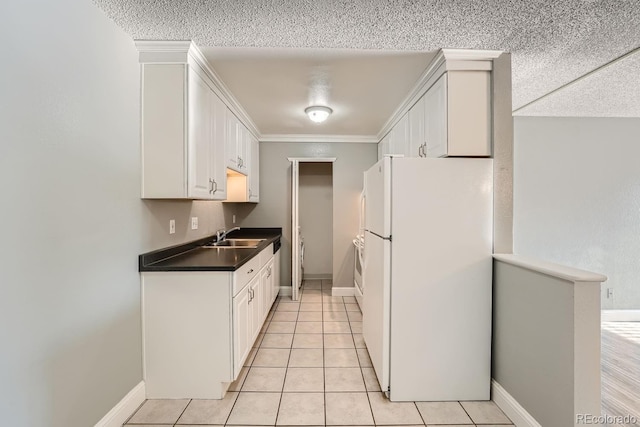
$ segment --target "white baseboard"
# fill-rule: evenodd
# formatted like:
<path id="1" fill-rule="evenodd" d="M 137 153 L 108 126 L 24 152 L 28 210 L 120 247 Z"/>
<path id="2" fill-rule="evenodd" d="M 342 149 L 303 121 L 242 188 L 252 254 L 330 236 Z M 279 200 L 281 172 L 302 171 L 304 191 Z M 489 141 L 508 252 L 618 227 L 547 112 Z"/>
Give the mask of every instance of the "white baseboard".
<path id="1" fill-rule="evenodd" d="M 629 321 L 636 322 L 640 321 L 640 310 L 601 310 L 601 321 L 618 322 Z"/>
<path id="2" fill-rule="evenodd" d="M 281 296 L 291 296 L 292 294 L 292 287 L 290 286 L 280 286 L 278 295 Z"/>
<path id="3" fill-rule="evenodd" d="M 491 399 L 512 421 L 516 427 L 542 427 L 499 383 L 492 379 L 491 384 Z"/>
<path id="4" fill-rule="evenodd" d="M 332 289 L 332 296 L 355 296 L 355 288 L 353 287 L 337 287 L 333 286 Z"/>
<path id="5" fill-rule="evenodd" d="M 141 381 L 99 421 L 95 425 L 95 427 L 121 427 L 124 423 L 138 408 L 145 400 L 146 396 L 145 383 Z"/>

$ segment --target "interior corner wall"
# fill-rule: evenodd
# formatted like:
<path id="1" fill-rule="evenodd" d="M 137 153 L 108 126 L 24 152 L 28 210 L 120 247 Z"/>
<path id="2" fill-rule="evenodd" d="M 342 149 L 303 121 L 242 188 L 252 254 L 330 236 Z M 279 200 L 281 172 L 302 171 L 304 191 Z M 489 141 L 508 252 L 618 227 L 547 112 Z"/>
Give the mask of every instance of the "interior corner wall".
<path id="1" fill-rule="evenodd" d="M 336 157 L 333 167 L 333 256 L 332 263 L 333 287 L 353 287 L 354 248 L 352 242 L 358 232 L 359 216 L 359 199 L 363 186 L 363 172 L 377 161 L 377 144 L 333 143 L 304 143 L 260 142 L 260 204 L 243 204 L 237 207 L 238 225 L 245 227 L 283 227 L 281 266 L 281 286 L 291 286 L 291 168 L 287 157 Z"/>
<path id="2" fill-rule="evenodd" d="M 301 232 L 305 244 L 304 277 L 309 278 L 332 278 L 333 230 L 333 196 L 332 163 L 301 162 L 299 166 L 299 220 Z"/>
<path id="3" fill-rule="evenodd" d="M 602 309 L 640 309 L 640 301 L 640 233 L 640 169 L 637 162 L 640 157 L 640 118 L 603 118 L 515 117 L 514 184 L 514 248 L 517 253 L 604 274 L 609 278 L 602 287 Z M 606 288 L 614 289 L 613 298 L 606 298 Z"/>

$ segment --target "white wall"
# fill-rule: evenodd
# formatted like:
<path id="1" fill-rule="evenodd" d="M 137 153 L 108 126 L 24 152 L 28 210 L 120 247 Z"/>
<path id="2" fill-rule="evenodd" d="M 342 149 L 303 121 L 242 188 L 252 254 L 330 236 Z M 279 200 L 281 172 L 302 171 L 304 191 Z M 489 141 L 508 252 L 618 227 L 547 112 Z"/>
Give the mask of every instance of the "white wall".
<path id="1" fill-rule="evenodd" d="M 353 286 L 353 268 L 354 254 L 352 241 L 358 231 L 359 213 L 359 198 L 363 184 L 363 172 L 376 162 L 377 148 L 376 144 L 324 143 L 260 143 L 260 203 L 256 205 L 238 205 L 238 223 L 245 227 L 283 227 L 281 265 L 281 286 L 291 286 L 291 172 L 288 157 L 336 157 L 333 168 L 333 286 L 344 287 Z"/>
<path id="2" fill-rule="evenodd" d="M 137 52 L 131 39 L 88 0 L 0 2 L 0 35 L 5 44 L 0 75 L 0 181 L 2 232 L 0 251 L 0 405 L 3 425 L 84 427 L 93 425 L 142 379 L 139 276 L 136 257 L 142 252 L 196 238 L 225 223 L 222 204 L 140 201 L 139 76 Z M 185 228 L 191 214 L 200 215 L 201 228 L 196 233 Z M 178 229 L 176 235 L 168 236 L 168 218 L 176 218 Z"/>
<path id="3" fill-rule="evenodd" d="M 640 193 L 640 119 L 594 118 L 551 118 L 515 117 L 514 190 L 514 252 L 604 274 L 609 278 L 603 285 L 602 306 L 607 309 L 640 309 Z M 607 299 L 605 293 L 606 288 L 614 288 L 614 298 Z"/>
<path id="4" fill-rule="evenodd" d="M 332 163 L 310 163 L 302 162 L 299 169 L 299 218 L 301 231 L 305 245 L 304 276 L 308 278 L 331 278 L 332 274 L 333 236 L 333 194 Z"/>

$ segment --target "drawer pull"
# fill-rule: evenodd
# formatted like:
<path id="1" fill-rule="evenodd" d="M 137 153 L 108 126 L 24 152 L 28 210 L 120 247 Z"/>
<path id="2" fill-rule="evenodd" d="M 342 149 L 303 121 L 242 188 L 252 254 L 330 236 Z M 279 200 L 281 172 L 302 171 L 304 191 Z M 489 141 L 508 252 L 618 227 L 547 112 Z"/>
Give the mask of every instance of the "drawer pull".
<path id="1" fill-rule="evenodd" d="M 251 274 L 254 270 L 255 269 L 250 269 L 247 273 L 247 274 Z"/>

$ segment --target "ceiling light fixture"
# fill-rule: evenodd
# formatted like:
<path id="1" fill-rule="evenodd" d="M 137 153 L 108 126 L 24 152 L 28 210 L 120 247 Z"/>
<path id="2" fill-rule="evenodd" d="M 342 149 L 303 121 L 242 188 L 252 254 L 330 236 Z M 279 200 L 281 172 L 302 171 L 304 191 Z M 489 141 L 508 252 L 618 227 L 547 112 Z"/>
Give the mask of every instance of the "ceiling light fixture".
<path id="1" fill-rule="evenodd" d="M 325 121 L 332 112 L 331 108 L 324 106 L 310 106 L 305 109 L 305 112 L 309 117 L 312 121 L 319 123 Z"/>

